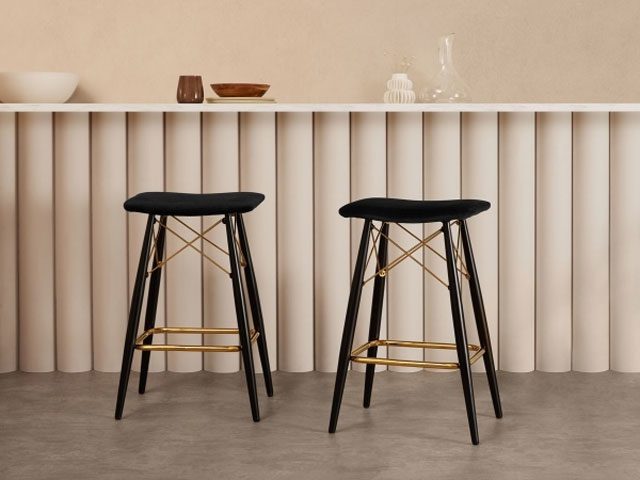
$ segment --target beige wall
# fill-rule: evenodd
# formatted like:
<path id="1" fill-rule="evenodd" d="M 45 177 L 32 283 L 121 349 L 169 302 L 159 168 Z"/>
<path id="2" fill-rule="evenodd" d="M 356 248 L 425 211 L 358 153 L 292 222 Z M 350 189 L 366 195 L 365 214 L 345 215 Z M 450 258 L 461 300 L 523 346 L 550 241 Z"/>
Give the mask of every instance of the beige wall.
<path id="1" fill-rule="evenodd" d="M 418 57 L 410 73 L 419 88 L 436 72 L 436 39 L 447 32 L 457 32 L 456 67 L 471 86 L 474 102 L 640 102 L 640 0 L 270 0 L 0 0 L 0 70 L 68 70 L 81 74 L 81 87 L 74 97 L 75 101 L 114 102 L 157 102 L 174 100 L 177 74 L 198 72 L 207 82 L 250 81 L 272 83 L 271 95 L 285 102 L 379 102 L 393 65 L 382 53 L 387 50 Z"/>

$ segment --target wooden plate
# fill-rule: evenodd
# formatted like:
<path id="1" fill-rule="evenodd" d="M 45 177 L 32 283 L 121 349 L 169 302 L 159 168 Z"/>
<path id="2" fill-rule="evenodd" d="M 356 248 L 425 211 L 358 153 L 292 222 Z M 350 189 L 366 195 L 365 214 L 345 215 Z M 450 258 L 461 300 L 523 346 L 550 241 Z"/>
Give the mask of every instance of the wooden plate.
<path id="1" fill-rule="evenodd" d="M 211 87 L 218 96 L 223 97 L 262 97 L 267 92 L 270 87 L 269 84 L 236 83 L 235 83 L 221 83 L 217 84 L 210 84 Z"/>

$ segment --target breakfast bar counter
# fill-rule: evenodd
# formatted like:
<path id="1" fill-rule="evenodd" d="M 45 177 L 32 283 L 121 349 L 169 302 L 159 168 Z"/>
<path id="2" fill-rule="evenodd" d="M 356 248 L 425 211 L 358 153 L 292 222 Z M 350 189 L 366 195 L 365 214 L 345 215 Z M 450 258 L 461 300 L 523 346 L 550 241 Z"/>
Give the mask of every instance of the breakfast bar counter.
<path id="1" fill-rule="evenodd" d="M 435 199 L 464 197 L 487 199 L 493 208 L 470 222 L 484 299 L 499 368 L 508 371 L 640 371 L 640 104 L 270 104 L 0 104 L 0 371 L 119 371 L 129 297 L 145 220 L 127 216 L 121 206 L 127 197 L 142 191 L 210 192 L 244 190 L 265 193 L 266 201 L 247 218 L 273 368 L 286 371 L 334 371 L 361 224 L 338 216 L 338 208 L 351 200 L 371 196 Z M 160 300 L 157 325 L 233 327 L 235 317 L 229 283 L 219 272 L 204 268 L 199 256 L 188 253 L 168 265 Z M 452 342 L 448 293 L 435 279 L 406 261 L 389 278 L 382 337 Z M 241 367 L 238 355 L 168 353 L 152 356 L 152 370 L 233 372 Z M 445 266 L 434 253 L 419 256 L 434 273 L 445 274 Z M 366 342 L 368 312 L 361 310 L 355 345 Z M 414 235 L 428 234 L 433 227 L 411 226 Z M 416 242 L 408 235 L 401 247 L 408 248 Z M 214 257 L 217 250 L 206 244 L 203 250 Z M 178 249 L 177 242 L 168 242 L 168 253 Z M 372 293 L 365 289 L 363 305 Z M 468 325 L 471 341 L 477 335 Z M 401 253 L 393 247 L 390 258 Z"/>

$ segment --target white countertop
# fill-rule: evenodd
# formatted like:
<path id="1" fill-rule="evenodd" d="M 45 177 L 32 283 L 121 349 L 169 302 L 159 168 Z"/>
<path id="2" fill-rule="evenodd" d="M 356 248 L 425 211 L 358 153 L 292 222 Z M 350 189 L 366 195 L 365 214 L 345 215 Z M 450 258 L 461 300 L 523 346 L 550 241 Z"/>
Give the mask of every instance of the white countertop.
<path id="1" fill-rule="evenodd" d="M 0 104 L 0 112 L 640 112 L 640 103 L 549 103 L 545 104 L 523 103 L 505 103 L 491 104 L 477 103 L 455 104 L 427 104 L 423 103 L 407 104 L 357 103 L 267 103 L 206 104 L 150 103 L 93 103 L 87 104 L 77 103 L 55 104 Z"/>

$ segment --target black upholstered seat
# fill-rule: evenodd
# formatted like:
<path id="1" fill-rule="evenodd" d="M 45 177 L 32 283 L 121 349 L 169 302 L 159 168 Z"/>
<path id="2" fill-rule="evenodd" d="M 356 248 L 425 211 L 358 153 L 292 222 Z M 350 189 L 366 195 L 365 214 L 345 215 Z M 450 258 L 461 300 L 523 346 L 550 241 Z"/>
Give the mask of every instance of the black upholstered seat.
<path id="1" fill-rule="evenodd" d="M 466 219 L 490 208 L 490 203 L 486 201 L 473 199 L 445 200 L 413 200 L 375 197 L 361 199 L 350 203 L 340 208 L 339 213 L 344 217 L 353 217 L 386 222 L 411 223 L 441 222 Z"/>
<path id="2" fill-rule="evenodd" d="M 263 194 L 251 192 L 212 193 L 202 194 L 167 192 L 144 192 L 133 196 L 123 204 L 126 211 L 158 215 L 191 216 L 221 215 L 225 214 L 250 212 L 258 206 L 265 198 Z"/>

